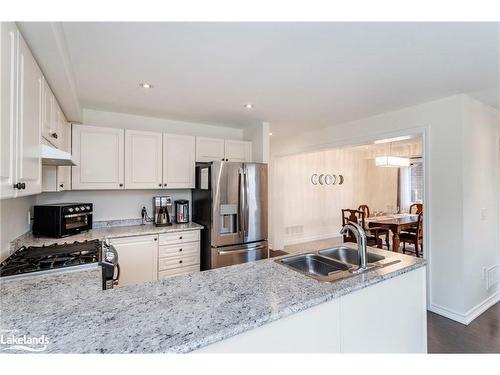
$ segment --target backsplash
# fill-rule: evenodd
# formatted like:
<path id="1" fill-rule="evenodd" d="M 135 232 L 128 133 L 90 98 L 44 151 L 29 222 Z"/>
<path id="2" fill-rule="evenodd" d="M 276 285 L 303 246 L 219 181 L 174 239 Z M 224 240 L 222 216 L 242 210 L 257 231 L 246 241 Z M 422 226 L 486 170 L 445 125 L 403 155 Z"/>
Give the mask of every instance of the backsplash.
<path id="1" fill-rule="evenodd" d="M 164 195 L 171 195 L 174 201 L 180 199 L 186 199 L 190 201 L 190 211 L 191 209 L 191 190 L 187 189 L 179 190 L 110 190 L 88 191 L 72 191 L 52 193 L 43 193 L 36 196 L 36 204 L 65 203 L 77 202 L 80 203 L 93 203 L 94 207 L 93 222 L 108 221 L 112 221 L 130 219 L 141 219 L 141 208 L 145 206 L 149 216 L 152 216 L 152 202 L 153 196 Z M 172 211 L 171 215 L 175 214 Z"/>

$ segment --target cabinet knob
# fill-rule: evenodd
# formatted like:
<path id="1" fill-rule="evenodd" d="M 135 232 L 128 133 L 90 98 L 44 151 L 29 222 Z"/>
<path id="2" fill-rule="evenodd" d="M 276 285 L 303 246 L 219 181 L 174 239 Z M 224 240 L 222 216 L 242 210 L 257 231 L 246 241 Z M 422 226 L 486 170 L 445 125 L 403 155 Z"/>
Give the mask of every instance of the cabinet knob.
<path id="1" fill-rule="evenodd" d="M 52 137 L 56 139 L 58 138 L 58 134 L 54 132 L 54 133 L 51 134 Z"/>
<path id="2" fill-rule="evenodd" d="M 157 241 L 157 238 L 154 238 L 154 241 Z"/>
<path id="3" fill-rule="evenodd" d="M 168 185 L 166 183 L 162 186 L 166 187 Z"/>
<path id="4" fill-rule="evenodd" d="M 221 161 L 225 161 L 224 157 L 223 159 L 222 157 Z"/>
<path id="5" fill-rule="evenodd" d="M 162 187 L 162 184 L 161 183 L 157 186 Z"/>
<path id="6" fill-rule="evenodd" d="M 62 188 L 64 187 L 64 184 L 62 184 L 58 185 Z"/>
<path id="7" fill-rule="evenodd" d="M 181 236 L 178 238 L 181 240 L 184 238 Z"/>
<path id="8" fill-rule="evenodd" d="M 181 252 L 184 250 L 181 248 L 178 250 Z"/>
<path id="9" fill-rule="evenodd" d="M 119 187 L 123 187 L 123 183 L 121 183 L 120 182 Z"/>
<path id="10" fill-rule="evenodd" d="M 226 161 L 228 161 L 227 157 L 225 160 Z"/>
<path id="11" fill-rule="evenodd" d="M 14 188 L 20 190 L 22 189 L 22 184 L 18 182 L 19 183 L 14 184 L 13 187 Z"/>
<path id="12" fill-rule="evenodd" d="M 179 260 L 179 263 L 183 263 L 183 261 L 181 260 Z"/>

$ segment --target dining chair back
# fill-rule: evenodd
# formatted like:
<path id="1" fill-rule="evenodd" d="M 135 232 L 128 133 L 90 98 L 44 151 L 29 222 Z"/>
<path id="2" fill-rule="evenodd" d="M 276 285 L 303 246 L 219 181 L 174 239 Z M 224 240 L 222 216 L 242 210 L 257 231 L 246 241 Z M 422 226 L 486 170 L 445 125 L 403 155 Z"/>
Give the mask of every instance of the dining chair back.
<path id="1" fill-rule="evenodd" d="M 365 214 L 365 218 L 369 218 L 370 216 L 370 210 L 368 206 L 368 205 L 363 204 L 358 207 L 359 212 L 360 211 L 363 211 Z"/>
<path id="2" fill-rule="evenodd" d="M 419 214 L 423 212 L 423 204 L 421 203 L 412 203 L 414 204 L 410 205 L 409 212 L 411 214 Z"/>

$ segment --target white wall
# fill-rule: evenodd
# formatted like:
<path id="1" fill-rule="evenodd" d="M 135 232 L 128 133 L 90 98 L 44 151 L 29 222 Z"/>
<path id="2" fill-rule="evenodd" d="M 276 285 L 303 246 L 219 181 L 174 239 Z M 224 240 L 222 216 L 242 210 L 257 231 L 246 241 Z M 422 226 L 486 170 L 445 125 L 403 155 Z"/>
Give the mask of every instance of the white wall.
<path id="1" fill-rule="evenodd" d="M 269 134 L 270 126 L 268 122 L 264 122 L 256 126 L 243 129 L 243 136 L 244 140 L 252 142 L 252 159 L 256 162 L 268 163 L 269 161 L 270 146 L 269 139 L 270 138 Z"/>
<path id="2" fill-rule="evenodd" d="M 430 306 L 440 307 L 453 311 L 463 312 L 467 310 L 463 296 L 464 290 L 464 239 L 463 230 L 462 149 L 463 131 L 463 94 L 431 102 L 386 113 L 360 120 L 303 133 L 286 138 L 271 138 L 271 164 L 278 156 L 351 144 L 361 144 L 381 138 L 425 132 L 424 144 L 426 180 L 425 221 L 430 224 L 425 229 L 426 240 L 425 245 L 430 255 Z M 273 226 L 273 247 L 275 243 L 275 237 L 281 237 L 279 231 L 283 229 L 279 214 L 282 210 L 280 199 L 272 199 Z M 279 198 L 280 192 L 273 182 L 272 198 Z M 275 171 L 274 179 L 279 175 L 279 171 Z"/>
<path id="3" fill-rule="evenodd" d="M 137 219 L 141 218 L 141 210 L 144 205 L 151 217 L 152 215 L 152 200 L 153 196 L 162 195 L 171 195 L 174 200 L 181 199 L 186 199 L 190 201 L 190 210 L 191 208 L 191 190 L 140 190 L 86 191 L 70 191 L 51 193 L 43 193 L 36 196 L 36 204 L 45 204 L 66 202 L 93 203 L 94 207 L 93 221 L 128 219 Z"/>
<path id="4" fill-rule="evenodd" d="M 465 306 L 471 310 L 468 314 L 474 316 L 481 308 L 483 301 L 493 298 L 498 298 L 498 284 L 486 290 L 486 280 L 482 279 L 483 267 L 487 269 L 499 265 L 498 224 L 498 207 L 500 188 L 498 182 L 499 170 L 500 166 L 497 162 L 498 156 L 498 135 L 500 134 L 499 113 L 491 108 L 467 96 L 464 100 L 464 111 L 465 121 L 463 147 L 464 151 L 463 176 L 463 183 L 464 205 L 463 209 L 464 255 L 464 262 Z"/>
<path id="5" fill-rule="evenodd" d="M 30 225 L 28 221 L 28 212 L 35 202 L 35 196 L 24 197 L 0 200 L 0 262 L 9 255 L 9 242 L 30 230 Z"/>
<path id="6" fill-rule="evenodd" d="M 243 140 L 243 130 L 234 128 L 205 124 L 179 121 L 155 117 L 149 117 L 123 113 L 101 111 L 88 109 L 83 109 L 83 123 L 87 125 L 101 126 L 143 130 L 148 131 L 155 131 L 168 132 L 176 134 L 196 135 L 210 137 L 239 140 Z"/>

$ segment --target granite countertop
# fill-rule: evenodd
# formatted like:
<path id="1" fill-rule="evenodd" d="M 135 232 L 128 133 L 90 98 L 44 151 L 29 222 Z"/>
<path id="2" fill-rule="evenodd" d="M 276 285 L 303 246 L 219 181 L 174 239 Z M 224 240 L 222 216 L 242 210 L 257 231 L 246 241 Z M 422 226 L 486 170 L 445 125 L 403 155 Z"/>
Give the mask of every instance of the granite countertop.
<path id="1" fill-rule="evenodd" d="M 50 340 L 44 353 L 185 353 L 257 327 L 267 323 L 382 281 L 424 266 L 426 260 L 370 248 L 372 252 L 388 255 L 400 259 L 399 263 L 332 283 L 319 282 L 282 266 L 271 259 L 237 265 L 110 290 L 100 290 L 100 274 L 98 269 L 13 280 L 0 280 L 0 324 L 3 331 L 15 331 L 17 335 L 45 336 Z"/>
<path id="2" fill-rule="evenodd" d="M 52 238 L 35 236 L 30 232 L 13 241 L 11 249 L 17 249 L 23 246 L 40 246 L 56 244 L 61 244 L 77 242 L 89 241 L 97 239 L 102 240 L 106 238 L 112 238 L 167 233 L 202 229 L 203 226 L 193 222 L 182 224 L 178 224 L 174 223 L 169 226 L 158 227 L 152 224 L 140 225 L 132 225 L 101 227 L 95 228 L 79 234 L 60 238 Z"/>

